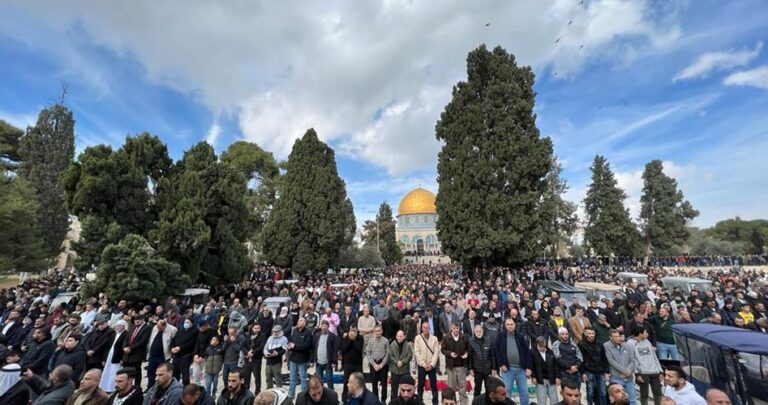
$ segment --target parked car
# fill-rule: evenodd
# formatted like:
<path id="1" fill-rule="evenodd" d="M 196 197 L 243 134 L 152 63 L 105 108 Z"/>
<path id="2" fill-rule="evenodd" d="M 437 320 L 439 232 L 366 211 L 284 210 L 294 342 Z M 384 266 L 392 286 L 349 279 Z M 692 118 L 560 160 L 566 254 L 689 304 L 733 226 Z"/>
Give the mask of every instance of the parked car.
<path id="1" fill-rule="evenodd" d="M 682 277 L 663 277 L 661 281 L 663 285 L 667 290 L 671 290 L 676 287 L 680 287 L 683 292 L 687 295 L 690 294 L 691 290 L 695 288 L 698 290 L 706 290 L 710 289 L 712 285 L 712 281 L 703 279 Z"/>

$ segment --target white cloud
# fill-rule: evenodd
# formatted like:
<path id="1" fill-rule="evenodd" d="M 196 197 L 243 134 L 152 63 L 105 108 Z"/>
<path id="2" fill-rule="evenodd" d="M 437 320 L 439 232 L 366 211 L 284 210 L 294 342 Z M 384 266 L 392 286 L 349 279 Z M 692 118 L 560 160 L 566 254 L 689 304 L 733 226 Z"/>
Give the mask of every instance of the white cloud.
<path id="1" fill-rule="evenodd" d="M 724 84 L 728 85 L 743 86 L 750 86 L 768 89 L 768 65 L 762 66 L 749 70 L 737 72 L 730 75 L 724 79 Z"/>
<path id="2" fill-rule="evenodd" d="M 38 114 L 36 113 L 19 113 L 11 112 L 0 110 L 0 119 L 5 121 L 17 128 L 24 130 L 27 126 L 31 126 L 35 124 L 37 120 Z"/>
<path id="3" fill-rule="evenodd" d="M 763 46 L 763 42 L 758 42 L 753 50 L 745 49 L 738 51 L 734 51 L 710 52 L 702 54 L 694 63 L 677 73 L 673 79 L 675 81 L 706 77 L 710 72 L 729 70 L 738 67 L 745 66 L 759 55 Z"/>
<path id="4" fill-rule="evenodd" d="M 127 58 L 135 58 L 144 68 L 148 80 L 194 96 L 214 113 L 237 114 L 242 135 L 285 158 L 296 138 L 313 126 L 322 139 L 341 145 L 341 152 L 384 168 L 393 175 L 434 167 L 439 144 L 434 137 L 434 125 L 450 96 L 451 86 L 464 77 L 465 54 L 479 44 L 500 45 L 516 55 L 519 63 L 542 69 L 551 64 L 563 76 L 574 75 L 593 59 L 621 60 L 643 49 L 665 47 L 680 35 L 676 23 L 653 18 L 651 0 L 593 0 L 581 5 L 571 0 L 522 0 L 509 2 L 421 1 L 362 2 L 349 0 L 296 5 L 290 2 L 155 2 L 147 0 L 118 4 L 84 1 L 42 3 L 17 0 L 12 3 L 36 24 L 18 28 L 22 34 L 1 28 L 0 32 L 35 49 L 67 49 L 57 54 L 62 63 L 96 79 L 94 85 L 109 86 L 98 65 L 72 60 L 79 46 L 105 47 Z M 377 111 L 396 105 L 404 108 L 399 113 L 377 116 Z M 8 24 L 18 13 L 0 13 L 0 27 Z"/>
<path id="5" fill-rule="evenodd" d="M 218 122 L 214 121 L 209 129 L 209 130 L 206 137 L 206 142 L 211 145 L 215 147 L 217 141 L 219 137 L 221 132 L 221 128 Z"/>
<path id="6" fill-rule="evenodd" d="M 638 169 L 623 171 L 616 171 L 615 176 L 619 187 L 625 191 L 627 198 L 624 205 L 629 209 L 631 217 L 636 222 L 640 213 L 641 205 L 640 201 L 644 184 L 642 176 L 643 175 L 644 167 Z M 690 180 L 694 178 L 697 173 L 697 169 L 695 165 L 691 164 L 685 165 L 679 165 L 672 161 L 662 161 L 664 174 L 677 180 L 678 182 L 678 189 L 683 191 L 685 196 L 687 189 L 686 185 L 690 184 Z"/>

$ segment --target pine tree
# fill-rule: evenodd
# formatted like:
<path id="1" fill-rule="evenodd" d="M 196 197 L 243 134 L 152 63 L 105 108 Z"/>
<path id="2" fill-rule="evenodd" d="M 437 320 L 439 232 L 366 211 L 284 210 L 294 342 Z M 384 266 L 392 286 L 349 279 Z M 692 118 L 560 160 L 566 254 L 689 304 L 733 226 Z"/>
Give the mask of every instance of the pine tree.
<path id="1" fill-rule="evenodd" d="M 60 179 L 62 173 L 66 170 L 74 155 L 74 127 L 75 123 L 72 112 L 62 104 L 56 104 L 41 111 L 35 126 L 28 128 L 20 143 L 19 154 L 22 160 L 18 173 L 33 186 L 40 204 L 38 221 L 44 241 L 44 248 L 49 255 L 54 256 L 59 254 L 69 227 L 69 219 L 65 201 L 64 191 Z"/>
<path id="2" fill-rule="evenodd" d="M 38 217 L 39 205 L 33 189 L 26 181 L 18 177 L 9 178 L 0 170 L 0 272 L 26 272 L 37 273 L 46 269 L 46 254 L 43 249 L 43 240 L 38 225 Z"/>
<path id="3" fill-rule="evenodd" d="M 458 83 L 453 89 L 453 96 L 436 125 L 436 138 L 444 143 L 437 165 L 439 189 L 436 202 L 439 218 L 437 228 L 443 251 L 453 259 L 467 266 L 513 265 L 528 262 L 539 252 L 544 225 L 540 210 L 541 199 L 546 190 L 545 176 L 550 170 L 554 149 L 549 138 L 541 138 L 535 123 L 536 117 L 533 111 L 535 95 L 533 89 L 534 75 L 530 67 L 519 67 L 513 56 L 498 46 L 491 53 L 484 45 L 469 53 L 467 60 L 467 81 Z"/>
<path id="4" fill-rule="evenodd" d="M 573 203 L 564 199 L 564 195 L 568 189 L 567 183 L 562 179 L 561 174 L 563 169 L 557 159 L 553 159 L 553 163 L 549 173 L 546 175 L 547 189 L 543 196 L 541 206 L 542 217 L 545 221 L 544 230 L 542 238 L 542 246 L 551 248 L 549 255 L 552 257 L 556 257 L 560 246 L 568 243 L 577 226 L 578 220 L 576 213 L 576 205 Z"/>
<path id="5" fill-rule="evenodd" d="M 644 246 L 644 265 L 646 265 L 653 249 L 662 250 L 667 249 L 676 244 L 681 245 L 688 240 L 690 233 L 686 225 L 688 221 L 694 218 L 699 214 L 688 201 L 684 200 L 683 193 L 678 189 L 676 180 L 664 174 L 662 161 L 654 160 L 646 164 L 642 177 L 644 181 L 643 194 L 641 198 L 641 208 L 640 217 Z"/>
<path id="6" fill-rule="evenodd" d="M 397 243 L 395 229 L 396 225 L 391 208 L 387 202 L 382 202 L 375 220 L 367 220 L 363 226 L 363 241 L 366 246 L 378 247 L 382 258 L 387 265 L 399 263 L 403 256 L 399 243 Z"/>
<path id="7" fill-rule="evenodd" d="M 634 255 L 638 252 L 639 233 L 630 218 L 629 210 L 623 205 L 627 195 L 618 186 L 616 180 L 608 162 L 603 156 L 597 155 L 591 167 L 592 175 L 592 182 L 589 187 L 584 201 L 586 218 L 585 237 L 585 243 L 596 255 L 605 256 L 615 255 L 624 256 Z"/>
<path id="8" fill-rule="evenodd" d="M 288 159 L 287 170 L 281 181 L 280 196 L 263 230 L 263 251 L 268 261 L 279 266 L 288 267 L 298 273 L 321 270 L 334 266 L 338 263 L 340 252 L 347 244 L 351 228 L 350 219 L 351 203 L 347 202 L 345 184 L 338 174 L 333 150 L 327 145 L 319 140 L 314 130 L 310 128 L 303 137 L 295 142 Z"/>

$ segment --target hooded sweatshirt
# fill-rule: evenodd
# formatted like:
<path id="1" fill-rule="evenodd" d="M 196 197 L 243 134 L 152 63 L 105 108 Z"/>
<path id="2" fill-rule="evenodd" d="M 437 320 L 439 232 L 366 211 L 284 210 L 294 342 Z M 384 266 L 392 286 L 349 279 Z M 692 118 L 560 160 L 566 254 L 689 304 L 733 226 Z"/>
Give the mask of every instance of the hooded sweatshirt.
<path id="1" fill-rule="evenodd" d="M 665 386 L 663 394 L 675 400 L 677 405 L 706 405 L 707 401 L 696 392 L 694 386 L 686 381 L 682 389 L 678 390 L 671 386 Z"/>
<path id="2" fill-rule="evenodd" d="M 279 364 L 282 360 L 282 355 L 285 353 L 288 340 L 281 331 L 278 336 L 270 335 L 264 347 L 263 352 L 267 360 L 266 362 L 268 365 Z M 276 351 L 279 355 L 275 357 L 266 357 L 271 351 Z"/>

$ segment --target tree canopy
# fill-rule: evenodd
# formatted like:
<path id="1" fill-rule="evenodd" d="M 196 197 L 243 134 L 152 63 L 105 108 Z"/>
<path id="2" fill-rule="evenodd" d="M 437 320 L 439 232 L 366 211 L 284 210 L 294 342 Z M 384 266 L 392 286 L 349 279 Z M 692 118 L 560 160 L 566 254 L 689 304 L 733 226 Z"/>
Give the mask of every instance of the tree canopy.
<path id="1" fill-rule="evenodd" d="M 659 160 L 654 160 L 646 164 L 642 177 L 644 181 L 643 193 L 641 200 L 640 224 L 643 235 L 644 249 L 644 261 L 646 265 L 652 249 L 667 249 L 676 244 L 681 245 L 689 238 L 690 233 L 686 225 L 688 221 L 694 218 L 699 214 L 688 201 L 684 200 L 683 193 L 677 189 L 677 181 L 663 173 L 663 163 Z"/>
<path id="2" fill-rule="evenodd" d="M 319 140 L 314 130 L 310 128 L 304 136 L 295 142 L 288 159 L 286 172 L 281 181 L 280 195 L 263 230 L 263 252 L 268 261 L 277 265 L 290 268 L 297 273 L 305 273 L 310 271 L 323 270 L 338 264 L 340 252 L 351 242 L 350 234 L 354 223 L 351 204 L 347 198 L 344 180 L 339 177 L 333 149 Z"/>
<path id="3" fill-rule="evenodd" d="M 469 53 L 467 60 L 467 80 L 454 85 L 451 100 L 442 113 L 436 127 L 436 138 L 445 143 L 439 155 L 437 168 L 439 189 L 436 202 L 439 218 L 437 228 L 443 251 L 453 259 L 467 266 L 513 265 L 528 262 L 539 253 L 545 223 L 541 210 L 542 198 L 547 189 L 546 176 L 550 171 L 553 157 L 553 147 L 550 139 L 540 137 L 534 112 L 535 94 L 533 90 L 534 75 L 530 67 L 518 67 L 514 56 L 499 47 L 490 52 L 484 45 Z"/>
<path id="4" fill-rule="evenodd" d="M 58 255 L 69 228 L 69 218 L 65 201 L 64 190 L 60 181 L 61 175 L 68 167 L 74 155 L 75 123 L 72 112 L 62 104 L 56 104 L 41 110 L 36 125 L 28 128 L 21 140 L 18 153 L 22 160 L 19 169 L 19 175 L 32 185 L 40 205 L 38 213 L 38 222 L 44 242 L 44 249 L 51 256 Z"/>
<path id="5" fill-rule="evenodd" d="M 378 247 L 382 259 L 388 265 L 399 263 L 403 257 L 403 253 L 398 242 L 396 240 L 396 224 L 391 207 L 387 202 L 382 202 L 376 217 L 374 220 L 367 220 L 363 226 L 363 241 L 366 246 Z"/>
<path id="6" fill-rule="evenodd" d="M 630 218 L 629 210 L 623 205 L 627 195 L 618 187 L 617 182 L 608 162 L 603 156 L 597 155 L 591 167 L 592 181 L 588 188 L 584 202 L 585 208 L 586 222 L 584 239 L 587 246 L 593 250 L 594 254 L 602 256 L 616 255 L 621 256 L 630 256 L 638 253 L 639 233 Z"/>

